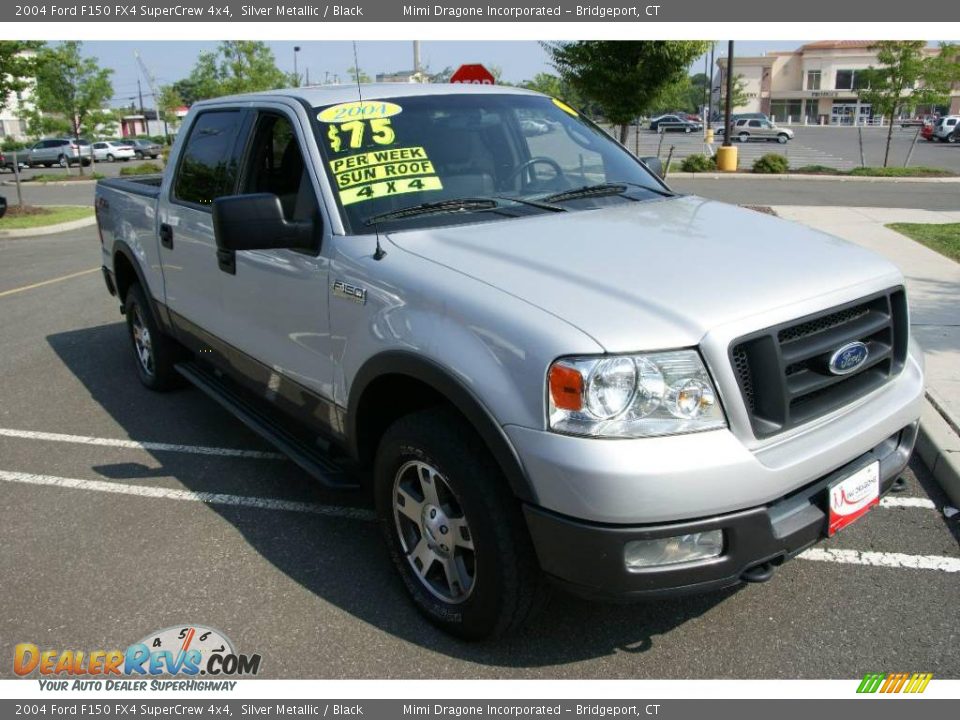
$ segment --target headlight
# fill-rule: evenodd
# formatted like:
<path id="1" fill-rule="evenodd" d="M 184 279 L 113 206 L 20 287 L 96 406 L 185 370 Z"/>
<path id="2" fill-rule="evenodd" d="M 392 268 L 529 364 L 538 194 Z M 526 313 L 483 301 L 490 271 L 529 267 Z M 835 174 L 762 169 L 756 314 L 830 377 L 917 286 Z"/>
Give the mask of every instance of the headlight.
<path id="1" fill-rule="evenodd" d="M 549 427 L 554 431 L 578 435 L 627 438 L 686 433 L 725 427 L 726 421 L 707 371 L 695 349 L 623 356 L 567 358 L 554 362 L 548 373 Z"/>

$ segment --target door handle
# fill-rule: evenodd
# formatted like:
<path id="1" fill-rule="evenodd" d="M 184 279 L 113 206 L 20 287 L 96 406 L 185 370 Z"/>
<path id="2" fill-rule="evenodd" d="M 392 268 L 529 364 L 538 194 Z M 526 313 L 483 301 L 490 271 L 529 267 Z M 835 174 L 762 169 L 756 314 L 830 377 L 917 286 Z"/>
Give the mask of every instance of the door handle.
<path id="1" fill-rule="evenodd" d="M 159 229 L 159 233 L 161 245 L 169 249 L 173 249 L 173 228 L 168 224 L 162 223 Z"/>

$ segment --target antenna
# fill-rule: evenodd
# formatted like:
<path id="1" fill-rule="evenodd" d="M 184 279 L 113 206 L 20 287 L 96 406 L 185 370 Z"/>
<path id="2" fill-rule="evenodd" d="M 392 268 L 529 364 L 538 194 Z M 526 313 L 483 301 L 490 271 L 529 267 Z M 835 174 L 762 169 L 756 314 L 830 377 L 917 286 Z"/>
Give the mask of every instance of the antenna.
<path id="1" fill-rule="evenodd" d="M 363 101 L 362 94 L 362 89 L 360 79 L 360 70 L 358 58 L 357 40 L 353 40 L 353 45 L 355 77 L 358 91 L 358 97 L 361 102 Z M 379 233 L 379 229 L 375 224 L 376 247 L 373 259 L 377 261 L 381 260 L 387 253 L 381 246 Z"/>

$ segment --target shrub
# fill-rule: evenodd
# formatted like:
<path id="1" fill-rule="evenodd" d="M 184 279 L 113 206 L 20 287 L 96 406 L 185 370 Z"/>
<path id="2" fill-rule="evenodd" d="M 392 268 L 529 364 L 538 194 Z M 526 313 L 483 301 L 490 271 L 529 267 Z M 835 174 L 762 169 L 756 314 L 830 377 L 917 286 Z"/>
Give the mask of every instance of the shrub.
<path id="1" fill-rule="evenodd" d="M 845 173 L 837 168 L 821 165 L 807 165 L 796 169 L 792 172 L 803 174 L 841 175 Z"/>
<path id="2" fill-rule="evenodd" d="M 762 156 L 755 161 L 752 167 L 752 172 L 766 174 L 781 174 L 786 173 L 789 169 L 789 164 L 788 160 L 785 156 L 774 153 L 769 153 Z"/>
<path id="3" fill-rule="evenodd" d="M 681 171 L 694 173 L 701 172 L 709 172 L 716 169 L 715 159 L 709 155 L 701 154 L 693 154 L 683 159 L 680 166 Z"/>
<path id="4" fill-rule="evenodd" d="M 157 163 L 151 162 L 147 162 L 136 165 L 121 167 L 120 174 L 122 176 L 132 176 L 158 174 L 163 172 L 162 166 Z"/>

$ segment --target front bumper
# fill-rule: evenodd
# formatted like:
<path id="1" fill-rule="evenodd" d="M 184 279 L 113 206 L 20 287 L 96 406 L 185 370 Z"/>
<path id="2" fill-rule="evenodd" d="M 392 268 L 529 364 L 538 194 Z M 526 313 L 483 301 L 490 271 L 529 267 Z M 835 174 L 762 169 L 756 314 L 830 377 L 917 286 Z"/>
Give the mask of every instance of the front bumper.
<path id="1" fill-rule="evenodd" d="M 870 463 L 880 461 L 880 494 L 888 492 L 909 461 L 917 437 L 918 423 L 912 422 L 851 462 L 791 494 L 771 503 L 746 510 L 690 521 L 637 526 L 609 525 L 576 520 L 533 506 L 525 506 L 526 519 L 542 569 L 556 581 L 580 595 L 622 599 L 700 592 L 731 586 L 748 579 L 766 579 L 773 568 L 827 535 L 827 487 L 836 480 L 853 473 Z M 627 571 L 624 561 L 624 547 L 628 541 L 681 535 L 715 529 L 724 530 L 724 551 L 719 557 L 701 561 Z"/>

